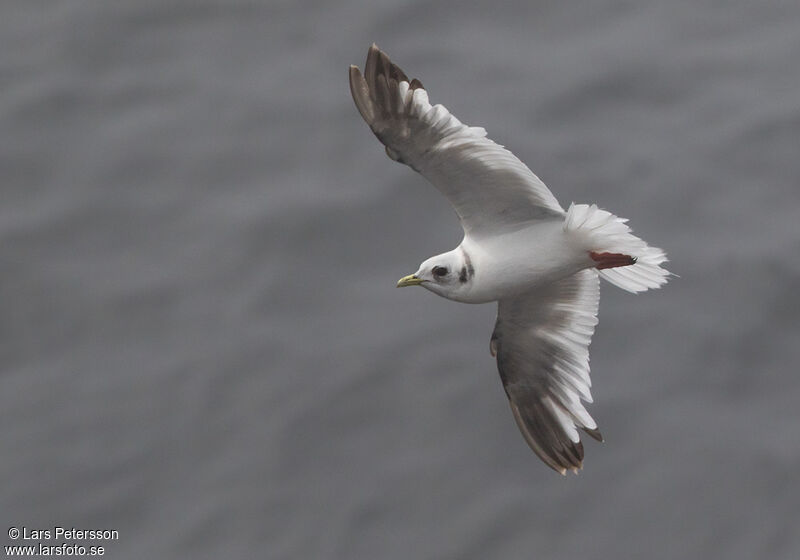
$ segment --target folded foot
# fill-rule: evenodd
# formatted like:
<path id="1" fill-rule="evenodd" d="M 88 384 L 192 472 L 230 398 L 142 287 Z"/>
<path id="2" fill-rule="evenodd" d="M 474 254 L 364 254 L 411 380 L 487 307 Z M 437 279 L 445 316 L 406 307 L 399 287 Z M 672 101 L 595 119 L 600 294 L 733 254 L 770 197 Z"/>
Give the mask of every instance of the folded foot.
<path id="1" fill-rule="evenodd" d="M 599 270 L 632 265 L 637 262 L 637 258 L 624 254 L 618 253 L 598 252 L 590 251 L 589 254 L 592 259 L 597 263 L 596 268 Z"/>

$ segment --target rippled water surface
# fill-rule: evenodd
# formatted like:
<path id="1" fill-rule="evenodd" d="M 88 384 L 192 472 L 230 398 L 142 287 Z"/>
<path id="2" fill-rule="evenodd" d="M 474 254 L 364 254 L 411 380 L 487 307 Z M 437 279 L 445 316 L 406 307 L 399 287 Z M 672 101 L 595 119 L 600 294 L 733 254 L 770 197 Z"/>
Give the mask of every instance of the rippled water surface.
<path id="1" fill-rule="evenodd" d="M 65 2 L 7 2 L 0 9 L 0 296 L 0 522 L 3 527 L 116 528 L 121 538 L 106 544 L 109 558 L 427 559 L 796 558 L 800 555 L 800 410 L 800 304 L 797 296 L 800 273 L 800 4 L 711 2 L 412 2 Z M 594 202 L 627 218 L 640 236 L 667 250 L 678 278 L 661 291 L 633 297 L 605 284 L 592 355 L 594 404 L 589 407 L 607 441 L 587 444 L 582 474 L 563 478 L 546 468 L 527 447 L 514 424 L 487 345 L 495 308 L 453 304 L 422 290 L 395 290 L 394 282 L 430 255 L 450 249 L 460 241 L 459 225 L 446 202 L 416 174 L 388 159 L 353 107 L 346 82 L 347 65 L 362 62 L 374 40 L 464 122 L 482 127 L 532 166 L 562 202 Z"/>

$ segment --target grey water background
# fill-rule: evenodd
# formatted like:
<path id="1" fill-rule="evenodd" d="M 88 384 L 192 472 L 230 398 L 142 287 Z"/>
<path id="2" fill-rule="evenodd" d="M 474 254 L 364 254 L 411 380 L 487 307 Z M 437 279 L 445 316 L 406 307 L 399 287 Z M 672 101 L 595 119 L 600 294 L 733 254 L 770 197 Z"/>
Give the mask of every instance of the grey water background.
<path id="1" fill-rule="evenodd" d="M 797 558 L 800 554 L 800 343 L 800 4 L 793 2 L 370 2 L 160 2 L 4 2 L 0 8 L 0 520 L 7 545 L 6 527 L 118 529 L 120 540 L 104 542 L 108 558 L 564 558 Z M 589 406 L 607 441 L 587 443 L 584 471 L 563 478 L 546 468 L 526 446 L 511 416 L 488 346 L 495 307 L 455 305 L 420 289 L 395 290 L 394 283 L 424 259 L 459 243 L 460 227 L 445 200 L 412 171 L 387 159 L 351 103 L 345 74 L 349 63 L 362 64 L 374 40 L 464 122 L 481 126 L 530 165 L 562 201 L 593 202 L 629 219 L 637 234 L 668 252 L 677 278 L 660 291 L 634 296 L 604 284 L 592 358 L 595 403 Z"/>

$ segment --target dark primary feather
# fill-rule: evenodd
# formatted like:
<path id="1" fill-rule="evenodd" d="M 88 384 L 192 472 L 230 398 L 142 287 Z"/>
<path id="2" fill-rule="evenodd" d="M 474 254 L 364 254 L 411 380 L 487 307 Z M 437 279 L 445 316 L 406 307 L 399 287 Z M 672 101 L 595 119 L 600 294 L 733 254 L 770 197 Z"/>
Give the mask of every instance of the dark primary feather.
<path id="1" fill-rule="evenodd" d="M 359 112 L 386 149 L 387 155 L 419 172 L 443 193 L 454 207 L 466 232 L 477 236 L 486 231 L 496 232 L 503 227 L 515 227 L 533 220 L 563 218 L 564 211 L 547 187 L 511 152 L 487 138 L 484 128 L 465 126 L 441 105 L 430 105 L 426 91 L 419 80 L 411 79 L 376 46 L 372 45 L 369 50 L 363 76 L 357 66 L 350 66 L 349 77 L 352 97 Z"/>
<path id="2" fill-rule="evenodd" d="M 602 442 L 602 436 L 579 400 L 589 399 L 588 348 L 594 329 L 599 298 L 599 280 L 595 271 L 585 270 L 550 285 L 539 287 L 524 295 L 501 300 L 498 306 L 498 316 L 490 347 L 497 360 L 498 369 L 515 419 L 526 441 L 541 459 L 557 472 L 582 468 L 583 446 L 577 439 L 577 427 L 595 439 Z"/>

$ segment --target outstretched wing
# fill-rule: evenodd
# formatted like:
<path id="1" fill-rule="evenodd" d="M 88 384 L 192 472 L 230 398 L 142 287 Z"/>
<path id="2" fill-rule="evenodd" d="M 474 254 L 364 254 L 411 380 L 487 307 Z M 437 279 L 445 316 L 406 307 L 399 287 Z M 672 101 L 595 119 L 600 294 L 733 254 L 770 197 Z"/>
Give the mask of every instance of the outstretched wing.
<path id="1" fill-rule="evenodd" d="M 499 372 L 515 419 L 528 444 L 546 464 L 562 474 L 568 469 L 576 471 L 582 467 L 583 449 L 577 429 L 582 429 L 594 438 L 603 441 L 595 422 L 587 412 L 580 399 L 591 403 L 588 348 L 596 325 L 599 299 L 599 280 L 596 271 L 585 270 L 562 280 L 536 289 L 522 296 L 499 300 L 497 321 L 491 342 L 492 354 L 496 355 Z"/>
<path id="2" fill-rule="evenodd" d="M 564 215 L 563 209 L 541 180 L 511 152 L 487 138 L 485 129 L 465 126 L 441 105 L 430 106 L 426 91 L 418 79 L 410 80 L 374 43 L 369 50 L 363 77 L 357 66 L 350 66 L 350 85 L 353 98 L 360 113 L 377 137 L 383 143 L 390 158 L 408 165 L 423 175 L 444 194 L 455 208 L 466 234 L 480 235 L 483 229 L 495 235 L 499 230 L 532 220 Z"/>

